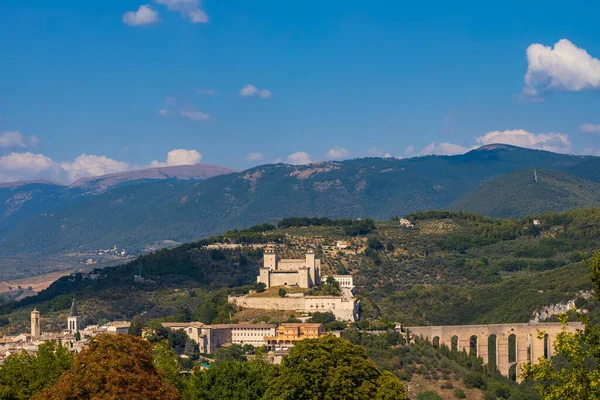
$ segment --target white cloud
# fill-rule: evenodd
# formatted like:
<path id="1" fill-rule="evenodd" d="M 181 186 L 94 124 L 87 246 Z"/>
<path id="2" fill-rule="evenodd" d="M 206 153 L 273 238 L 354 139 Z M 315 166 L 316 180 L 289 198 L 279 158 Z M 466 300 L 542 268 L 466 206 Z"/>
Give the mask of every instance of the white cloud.
<path id="1" fill-rule="evenodd" d="M 159 109 L 158 112 L 159 115 L 164 116 L 168 114 L 168 110 L 166 109 Z"/>
<path id="2" fill-rule="evenodd" d="M 280 158 L 277 158 L 273 160 L 274 165 L 275 164 L 281 163 L 284 161 Z"/>
<path id="3" fill-rule="evenodd" d="M 383 158 L 392 158 L 394 157 L 390 154 L 392 153 L 385 153 L 383 156 Z"/>
<path id="4" fill-rule="evenodd" d="M 404 153 L 407 157 L 408 156 L 412 155 L 415 149 L 413 145 L 409 145 L 405 150 Z"/>
<path id="5" fill-rule="evenodd" d="M 571 151 L 571 144 L 568 135 L 555 133 L 542 133 L 536 134 L 520 129 L 515 130 L 493 131 L 489 132 L 482 136 L 476 138 L 477 143 L 481 145 L 494 144 L 505 144 L 534 149 L 544 150 L 561 153 L 567 153 Z"/>
<path id="6" fill-rule="evenodd" d="M 0 148 L 10 148 L 19 147 L 23 148 L 39 144 L 39 138 L 35 135 L 31 135 L 28 139 L 18 131 L 13 131 L 11 132 L 5 132 L 0 135 Z"/>
<path id="7" fill-rule="evenodd" d="M 254 96 L 257 92 L 258 94 L 258 90 L 255 86 L 251 85 L 245 85 L 240 91 L 240 95 L 243 96 Z"/>
<path id="8" fill-rule="evenodd" d="M 126 12 L 123 16 L 123 20 L 125 24 L 132 26 L 140 26 L 152 24 L 158 21 L 158 13 L 150 8 L 149 5 L 141 5 L 137 11 L 132 11 Z"/>
<path id="9" fill-rule="evenodd" d="M 600 89 L 600 60 L 591 56 L 587 51 L 578 47 L 565 38 L 554 44 L 554 48 L 540 44 L 532 44 L 527 49 L 528 68 L 525 77 L 525 85 L 523 89 L 524 94 L 535 98 L 545 91 L 554 90 L 579 91 L 589 89 Z"/>
<path id="10" fill-rule="evenodd" d="M 13 153 L 0 157 L 0 182 L 10 182 L 23 180 L 42 179 L 47 179 L 60 180 L 61 176 L 61 168 L 50 158 L 41 154 L 35 154 L 28 152 L 24 153 Z"/>
<path id="11" fill-rule="evenodd" d="M 580 126 L 580 130 L 585 133 L 600 133 L 600 124 L 583 124 Z"/>
<path id="12" fill-rule="evenodd" d="M 151 166 L 154 167 L 177 166 L 178 165 L 191 165 L 198 164 L 202 158 L 202 154 L 195 150 L 180 149 L 176 149 L 168 152 L 166 162 L 152 161 Z"/>
<path id="13" fill-rule="evenodd" d="M 272 95 L 272 94 L 269 90 L 265 89 L 263 90 L 262 90 L 258 93 L 259 97 L 263 98 L 264 99 L 270 98 Z"/>
<path id="14" fill-rule="evenodd" d="M 471 149 L 457 144 L 447 143 L 443 143 L 432 142 L 425 146 L 418 155 L 454 155 L 461 154 L 465 153 Z"/>
<path id="15" fill-rule="evenodd" d="M 112 159 L 102 155 L 94 155 L 82 154 L 72 161 L 56 162 L 46 155 L 28 152 L 18 153 L 13 153 L 0 157 L 0 182 L 11 182 L 16 181 L 46 179 L 66 183 L 71 183 L 80 178 L 121 172 L 140 168 L 173 166 L 182 165 L 191 165 L 199 163 L 203 155 L 196 150 L 176 149 L 168 152 L 166 162 L 155 161 L 145 166 L 133 165 L 126 162 Z"/>
<path id="16" fill-rule="evenodd" d="M 339 146 L 335 146 L 335 147 L 329 149 L 329 150 L 325 155 L 327 158 L 336 160 L 337 159 L 342 159 L 346 158 L 350 155 L 350 151 L 346 149 Z"/>
<path id="17" fill-rule="evenodd" d="M 261 98 L 266 99 L 271 98 L 272 94 L 270 90 L 266 89 L 259 90 L 259 89 L 252 85 L 248 84 L 243 87 L 240 91 L 240 96 L 245 97 L 249 97 L 257 95 Z"/>
<path id="18" fill-rule="evenodd" d="M 182 16 L 189 19 L 193 23 L 208 23 L 208 17 L 205 12 L 200 9 L 200 0 L 155 0 L 155 3 L 160 4 L 166 6 L 169 10 L 174 11 L 180 12 Z"/>
<path id="19" fill-rule="evenodd" d="M 302 165 L 311 163 L 310 155 L 308 153 L 304 152 L 296 152 L 294 153 L 289 155 L 287 158 L 288 163 L 291 164 Z"/>
<path id="20" fill-rule="evenodd" d="M 101 175 L 129 170 L 131 167 L 128 163 L 114 160 L 104 156 L 89 155 L 83 154 L 71 162 L 64 162 L 58 163 L 43 154 L 36 154 L 29 152 L 22 153 L 12 153 L 0 158 L 0 181 L 5 182 L 24 180 L 47 179 L 68 183 L 70 183 L 82 177 Z"/>
<path id="21" fill-rule="evenodd" d="M 0 137 L 0 148 L 21 147 L 25 147 L 25 142 L 22 134 L 17 131 L 12 132 L 4 132 Z"/>
<path id="22" fill-rule="evenodd" d="M 209 119 L 210 115 L 199 111 L 189 110 L 180 110 L 180 115 L 181 115 L 191 120 L 196 121 L 204 121 Z"/>
<path id="23" fill-rule="evenodd" d="M 111 159 L 105 156 L 90 155 L 82 154 L 76 158 L 73 162 L 63 162 L 59 164 L 60 168 L 66 173 L 66 179 L 71 182 L 83 177 L 96 176 L 126 171 L 131 169 L 131 167 L 128 163 Z"/>
<path id="24" fill-rule="evenodd" d="M 264 157 L 262 153 L 255 152 L 251 152 L 246 156 L 246 160 L 249 161 L 258 161 L 263 160 Z"/>
<path id="25" fill-rule="evenodd" d="M 165 98 L 164 101 L 165 104 L 168 105 L 172 106 L 176 104 L 176 98 L 169 96 Z"/>

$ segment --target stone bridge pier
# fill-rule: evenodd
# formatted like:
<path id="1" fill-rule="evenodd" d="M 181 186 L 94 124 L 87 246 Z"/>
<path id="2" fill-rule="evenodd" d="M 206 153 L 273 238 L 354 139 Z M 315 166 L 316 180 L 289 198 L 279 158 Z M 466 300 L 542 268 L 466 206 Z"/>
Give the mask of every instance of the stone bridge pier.
<path id="1" fill-rule="evenodd" d="M 410 336 L 417 336 L 428 340 L 436 347 L 444 345 L 454 351 L 464 351 L 481 357 L 485 364 L 494 364 L 502 374 L 518 381 L 520 370 L 519 365 L 525 363 L 537 363 L 540 358 L 548 358 L 552 357 L 553 344 L 557 334 L 561 332 L 562 328 L 559 323 L 518 323 L 516 324 L 464 325 L 454 326 L 433 326 L 405 327 Z M 567 327 L 567 331 L 583 330 L 583 323 L 570 323 Z M 544 333 L 543 339 L 538 338 L 540 331 Z"/>

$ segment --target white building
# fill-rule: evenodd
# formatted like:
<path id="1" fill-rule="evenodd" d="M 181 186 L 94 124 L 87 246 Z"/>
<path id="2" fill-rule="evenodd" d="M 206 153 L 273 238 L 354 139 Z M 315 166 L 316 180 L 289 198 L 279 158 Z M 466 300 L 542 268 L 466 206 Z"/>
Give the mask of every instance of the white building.
<path id="1" fill-rule="evenodd" d="M 242 345 L 249 344 L 255 347 L 260 347 L 266 344 L 264 337 L 268 336 L 275 336 L 277 326 L 274 324 L 231 324 L 231 333 L 232 343 Z"/>
<path id="2" fill-rule="evenodd" d="M 344 288 L 353 289 L 354 287 L 353 280 L 353 276 L 351 275 L 332 275 L 331 277 L 339 284 L 340 288 Z M 331 276 L 325 276 L 327 277 L 322 277 L 323 281 L 325 281 Z"/>

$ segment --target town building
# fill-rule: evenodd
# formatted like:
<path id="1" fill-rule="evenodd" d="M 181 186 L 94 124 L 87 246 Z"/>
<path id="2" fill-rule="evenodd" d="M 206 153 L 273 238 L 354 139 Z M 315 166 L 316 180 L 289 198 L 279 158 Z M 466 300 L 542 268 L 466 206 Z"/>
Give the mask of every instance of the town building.
<path id="1" fill-rule="evenodd" d="M 79 331 L 80 329 L 80 322 L 78 314 L 77 305 L 76 307 L 75 299 L 73 299 L 69 314 L 68 321 L 68 326 L 67 330 L 71 333 L 75 333 Z"/>
<path id="2" fill-rule="evenodd" d="M 264 283 L 267 288 L 281 286 L 296 286 L 302 288 L 310 288 L 320 283 L 320 274 L 321 260 L 315 258 L 315 251 L 309 248 L 304 259 L 279 259 L 274 249 L 266 249 L 264 253 L 263 267 L 261 267 L 257 279 L 257 283 Z"/>
<path id="3" fill-rule="evenodd" d="M 260 347 L 265 345 L 265 337 L 270 336 L 275 336 L 277 325 L 273 324 L 247 324 L 234 324 L 230 325 L 231 329 L 231 333 L 232 343 L 242 345 L 249 344 L 255 347 Z"/>
<path id="4" fill-rule="evenodd" d="M 266 346 L 268 351 L 285 351 L 290 349 L 297 342 L 306 339 L 317 339 L 327 334 L 324 325 L 316 323 L 282 323 L 277 327 L 275 335 L 265 337 Z"/>
<path id="5" fill-rule="evenodd" d="M 184 330 L 190 339 L 194 340 L 198 344 L 200 353 L 207 354 L 211 354 L 215 353 L 216 349 L 223 346 L 225 344 L 232 343 L 232 332 L 229 325 L 206 325 L 200 322 L 166 322 L 161 324 L 165 328 L 176 330 Z"/>
<path id="6" fill-rule="evenodd" d="M 325 276 L 321 279 L 326 282 L 328 278 L 331 277 L 339 284 L 340 288 L 346 288 L 351 290 L 354 288 L 353 277 L 352 275 L 333 275 L 329 276 Z"/>
<path id="7" fill-rule="evenodd" d="M 402 218 L 399 221 L 400 225 L 404 227 L 411 228 L 415 227 L 414 226 L 414 224 L 410 221 L 408 219 Z"/>
<path id="8" fill-rule="evenodd" d="M 114 333 L 127 333 L 130 323 L 126 321 L 111 322 L 103 326 L 91 325 L 81 330 L 81 321 L 75 301 L 73 299 L 67 319 L 67 329 L 61 332 L 43 332 L 41 324 L 41 316 L 39 311 L 35 308 L 30 315 L 30 334 L 21 333 L 17 335 L 0 338 L 0 363 L 8 356 L 26 351 L 30 354 L 35 354 L 38 350 L 40 345 L 49 342 L 53 342 L 60 343 L 74 353 L 82 351 L 88 344 L 89 339 L 99 334 Z"/>

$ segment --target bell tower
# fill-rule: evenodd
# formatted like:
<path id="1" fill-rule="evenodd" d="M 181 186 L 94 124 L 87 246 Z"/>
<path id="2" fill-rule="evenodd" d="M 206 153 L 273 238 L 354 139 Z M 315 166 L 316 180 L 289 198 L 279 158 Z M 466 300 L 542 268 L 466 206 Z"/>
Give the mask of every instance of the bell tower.
<path id="1" fill-rule="evenodd" d="M 35 309 L 31 312 L 31 336 L 34 338 L 39 338 L 41 335 L 41 333 L 40 312 Z"/>
<path id="2" fill-rule="evenodd" d="M 79 331 L 80 329 L 80 324 L 77 307 L 75 301 L 75 299 L 73 299 L 69 314 L 68 321 L 68 331 L 71 333 L 75 333 Z"/>

